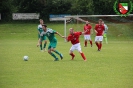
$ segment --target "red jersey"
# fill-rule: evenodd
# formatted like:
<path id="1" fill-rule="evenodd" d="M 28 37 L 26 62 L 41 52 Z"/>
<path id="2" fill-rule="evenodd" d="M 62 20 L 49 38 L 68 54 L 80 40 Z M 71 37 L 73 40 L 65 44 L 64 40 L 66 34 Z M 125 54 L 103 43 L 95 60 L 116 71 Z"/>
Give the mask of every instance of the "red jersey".
<path id="1" fill-rule="evenodd" d="M 72 41 L 71 42 L 73 45 L 79 43 L 79 36 L 83 33 L 81 32 L 74 32 L 74 33 L 69 35 L 67 38 L 68 41 Z"/>
<path id="2" fill-rule="evenodd" d="M 86 25 L 84 26 L 84 32 L 86 32 L 85 35 L 90 35 L 90 31 L 91 31 L 92 26 L 88 24 L 88 25 Z M 86 31 L 87 31 L 87 32 Z"/>
<path id="3" fill-rule="evenodd" d="M 96 24 L 95 29 L 98 33 L 97 32 L 96 36 L 102 36 L 104 29 L 105 31 L 104 25 L 102 25 Z"/>

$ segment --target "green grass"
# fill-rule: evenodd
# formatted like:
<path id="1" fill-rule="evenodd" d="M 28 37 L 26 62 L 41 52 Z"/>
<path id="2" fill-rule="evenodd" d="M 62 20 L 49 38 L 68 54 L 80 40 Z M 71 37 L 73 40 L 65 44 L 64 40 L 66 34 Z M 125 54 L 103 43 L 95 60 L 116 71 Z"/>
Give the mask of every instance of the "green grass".
<path id="1" fill-rule="evenodd" d="M 56 49 L 61 52 L 64 56 L 64 59 L 57 62 L 54 62 L 52 57 L 46 52 L 40 52 L 39 48 L 37 46 L 36 48 L 37 40 L 37 32 L 36 28 L 37 24 L 1 24 L 0 27 L 0 88 L 133 88 L 133 53 L 132 55 L 133 49 L 133 36 L 129 33 L 133 33 L 132 25 L 130 24 L 126 24 L 128 25 L 124 28 L 128 30 L 121 29 L 123 30 L 121 31 L 120 31 L 119 27 L 124 27 L 123 24 L 118 24 L 115 26 L 111 26 L 113 25 L 109 24 L 110 28 L 108 34 L 108 40 L 109 44 L 107 44 L 103 43 L 103 45 L 102 49 L 99 53 L 96 46 L 97 45 L 93 44 L 93 47 L 87 46 L 89 47 L 83 47 L 84 45 L 83 40 L 83 36 L 81 36 L 80 40 L 81 42 L 82 50 L 87 58 L 87 62 L 84 62 L 80 55 L 77 51 L 74 52 L 76 56 L 75 60 L 71 61 L 70 59 L 69 50 L 71 46 L 71 44 L 69 43 L 65 43 L 63 39 L 57 36 L 58 40 L 58 45 Z M 62 24 L 48 24 L 49 26 L 50 27 L 58 31 L 62 34 L 64 33 L 64 29 L 63 31 L 64 25 Z M 29 57 L 29 61 L 23 61 L 23 57 L 24 55 L 28 55 Z M 92 36 L 93 42 L 94 43 L 94 35 L 95 37 L 94 33 Z M 122 35 L 117 35 L 122 32 Z M 117 32 L 114 31 L 116 30 Z"/>

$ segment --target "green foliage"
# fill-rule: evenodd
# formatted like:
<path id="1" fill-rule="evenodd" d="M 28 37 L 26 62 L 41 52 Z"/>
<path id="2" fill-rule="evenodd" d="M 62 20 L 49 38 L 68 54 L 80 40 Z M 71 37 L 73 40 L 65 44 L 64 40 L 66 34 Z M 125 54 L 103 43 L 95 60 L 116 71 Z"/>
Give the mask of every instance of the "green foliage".
<path id="1" fill-rule="evenodd" d="M 14 12 L 23 13 L 40 13 L 41 16 L 39 17 L 45 19 L 45 21 L 48 21 L 50 13 L 51 14 L 74 14 L 74 15 L 78 14 L 82 15 L 80 14 L 95 14 L 99 15 L 106 14 L 115 14 L 114 9 L 113 11 L 113 6 L 115 2 L 115 0 L 2 0 L 0 3 L 0 11 L 2 14 L 2 20 L 11 20 L 11 16 L 13 15 L 10 15 Z"/>
<path id="2" fill-rule="evenodd" d="M 0 1 L 0 11 L 3 22 L 5 20 L 6 21 L 10 21 L 12 18 L 12 13 L 17 11 L 17 9 L 13 4 L 13 0 L 4 0 Z"/>
<path id="3" fill-rule="evenodd" d="M 72 3 L 72 4 L 71 10 L 72 14 L 76 15 L 74 14 L 93 14 L 94 13 L 93 10 L 94 10 L 93 7 L 93 1 L 91 0 L 74 0 L 76 1 Z"/>

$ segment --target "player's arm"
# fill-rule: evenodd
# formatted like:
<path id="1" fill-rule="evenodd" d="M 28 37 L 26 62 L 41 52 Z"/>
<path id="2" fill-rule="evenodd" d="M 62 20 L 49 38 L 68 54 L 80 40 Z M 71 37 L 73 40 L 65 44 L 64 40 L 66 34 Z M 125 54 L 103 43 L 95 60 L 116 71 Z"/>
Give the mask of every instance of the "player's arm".
<path id="1" fill-rule="evenodd" d="M 66 42 L 69 42 L 71 40 L 70 36 L 66 37 L 65 36 Z"/>
<path id="2" fill-rule="evenodd" d="M 98 33 L 96 29 L 95 30 L 96 35 Z"/>
<path id="3" fill-rule="evenodd" d="M 97 29 L 97 25 L 96 25 L 94 30 L 96 34 L 98 33 L 96 29 Z"/>
<path id="4" fill-rule="evenodd" d="M 93 29 L 91 25 L 90 28 L 90 34 L 93 34 Z"/>
<path id="5" fill-rule="evenodd" d="M 81 35 L 83 35 L 87 32 L 89 31 L 87 30 L 83 31 L 85 32 L 81 32 Z"/>
<path id="6" fill-rule="evenodd" d="M 38 39 L 37 48 L 40 44 L 41 38 Z"/>
<path id="7" fill-rule="evenodd" d="M 104 35 L 104 31 L 106 30 L 104 25 L 103 27 L 103 31 L 102 35 Z"/>
<path id="8" fill-rule="evenodd" d="M 60 34 L 61 33 L 56 32 L 54 33 L 60 36 L 60 37 L 65 38 L 65 37 Z"/>

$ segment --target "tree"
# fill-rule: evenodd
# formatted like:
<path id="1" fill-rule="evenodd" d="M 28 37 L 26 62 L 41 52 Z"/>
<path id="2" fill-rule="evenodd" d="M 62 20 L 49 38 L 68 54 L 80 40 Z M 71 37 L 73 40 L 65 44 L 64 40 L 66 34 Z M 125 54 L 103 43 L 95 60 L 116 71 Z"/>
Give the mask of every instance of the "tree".
<path id="1" fill-rule="evenodd" d="M 0 3 L 0 10 L 1 16 L 3 21 L 8 21 L 12 19 L 12 13 L 16 11 L 18 9 L 13 5 L 12 1 L 13 3 L 13 0 L 1 0 Z"/>

